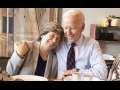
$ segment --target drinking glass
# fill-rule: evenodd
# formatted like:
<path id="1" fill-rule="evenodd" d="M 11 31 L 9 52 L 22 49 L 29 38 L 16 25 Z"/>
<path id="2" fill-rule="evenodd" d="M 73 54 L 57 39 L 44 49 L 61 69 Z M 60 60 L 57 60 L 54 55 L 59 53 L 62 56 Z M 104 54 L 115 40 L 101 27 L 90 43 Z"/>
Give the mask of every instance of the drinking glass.
<path id="1" fill-rule="evenodd" d="M 82 72 L 81 73 L 81 81 L 92 81 L 93 80 L 93 76 L 94 74 L 92 72 L 88 71 L 84 71 Z"/>
<path id="2" fill-rule="evenodd" d="M 72 70 L 72 81 L 81 81 L 81 74 L 80 69 L 75 68 L 73 69 Z"/>

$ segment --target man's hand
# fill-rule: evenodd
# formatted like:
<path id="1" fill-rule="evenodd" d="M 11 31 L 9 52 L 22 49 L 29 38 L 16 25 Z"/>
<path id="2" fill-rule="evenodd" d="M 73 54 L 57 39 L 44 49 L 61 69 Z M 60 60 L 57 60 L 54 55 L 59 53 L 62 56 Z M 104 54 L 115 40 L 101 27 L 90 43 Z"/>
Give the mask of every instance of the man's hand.
<path id="1" fill-rule="evenodd" d="M 26 41 L 22 42 L 17 41 L 16 43 L 15 41 L 15 50 L 18 55 L 18 56 L 23 57 L 23 55 L 25 55 L 28 50 L 27 44 Z"/>
<path id="2" fill-rule="evenodd" d="M 66 75 L 71 76 L 72 74 L 72 70 L 64 70 L 59 73 L 61 74 L 59 74 L 57 79 L 62 79 L 64 75 Z"/>

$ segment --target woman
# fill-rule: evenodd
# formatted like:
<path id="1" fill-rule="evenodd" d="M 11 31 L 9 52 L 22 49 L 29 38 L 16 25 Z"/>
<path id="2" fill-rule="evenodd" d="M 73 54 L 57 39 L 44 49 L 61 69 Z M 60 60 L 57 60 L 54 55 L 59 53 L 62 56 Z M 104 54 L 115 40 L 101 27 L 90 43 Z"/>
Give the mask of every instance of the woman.
<path id="1" fill-rule="evenodd" d="M 16 42 L 15 45 L 16 48 L 15 51 L 8 62 L 6 69 L 7 72 L 11 75 L 36 75 L 43 76 L 47 78 L 57 78 L 57 57 L 54 51 L 53 50 L 58 44 L 61 39 L 63 35 L 64 34 L 63 29 L 61 26 L 54 22 L 49 22 L 51 23 L 46 24 L 41 32 L 41 33 L 38 38 L 37 41 L 26 42 Z"/>

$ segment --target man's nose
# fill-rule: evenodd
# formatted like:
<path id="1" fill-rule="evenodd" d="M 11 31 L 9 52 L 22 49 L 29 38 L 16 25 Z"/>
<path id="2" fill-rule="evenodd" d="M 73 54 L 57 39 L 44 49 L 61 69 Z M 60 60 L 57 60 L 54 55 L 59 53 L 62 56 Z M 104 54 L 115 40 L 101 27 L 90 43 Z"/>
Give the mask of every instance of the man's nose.
<path id="1" fill-rule="evenodd" d="M 68 28 L 67 33 L 68 36 L 71 32 L 70 28 Z"/>

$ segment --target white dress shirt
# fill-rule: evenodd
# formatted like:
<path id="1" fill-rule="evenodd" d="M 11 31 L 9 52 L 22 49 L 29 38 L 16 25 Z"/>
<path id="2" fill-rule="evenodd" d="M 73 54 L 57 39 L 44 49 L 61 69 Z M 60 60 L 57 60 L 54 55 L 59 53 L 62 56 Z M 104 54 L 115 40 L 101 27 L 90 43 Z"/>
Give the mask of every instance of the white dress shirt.
<path id="1" fill-rule="evenodd" d="M 102 54 L 99 44 L 97 41 L 89 37 L 87 37 L 83 35 L 81 35 L 81 38 L 77 41 L 75 46 L 74 47 L 75 51 L 75 55 L 76 67 L 77 68 L 85 70 L 87 70 L 94 73 L 94 76 L 102 80 L 108 79 L 107 78 L 107 67 L 103 57 Z M 63 70 L 67 70 L 67 55 L 71 46 L 71 43 L 66 39 L 68 38 L 64 38 L 64 40 L 60 42 L 61 43 L 57 46 L 56 50 L 58 61 L 58 74 Z"/>

